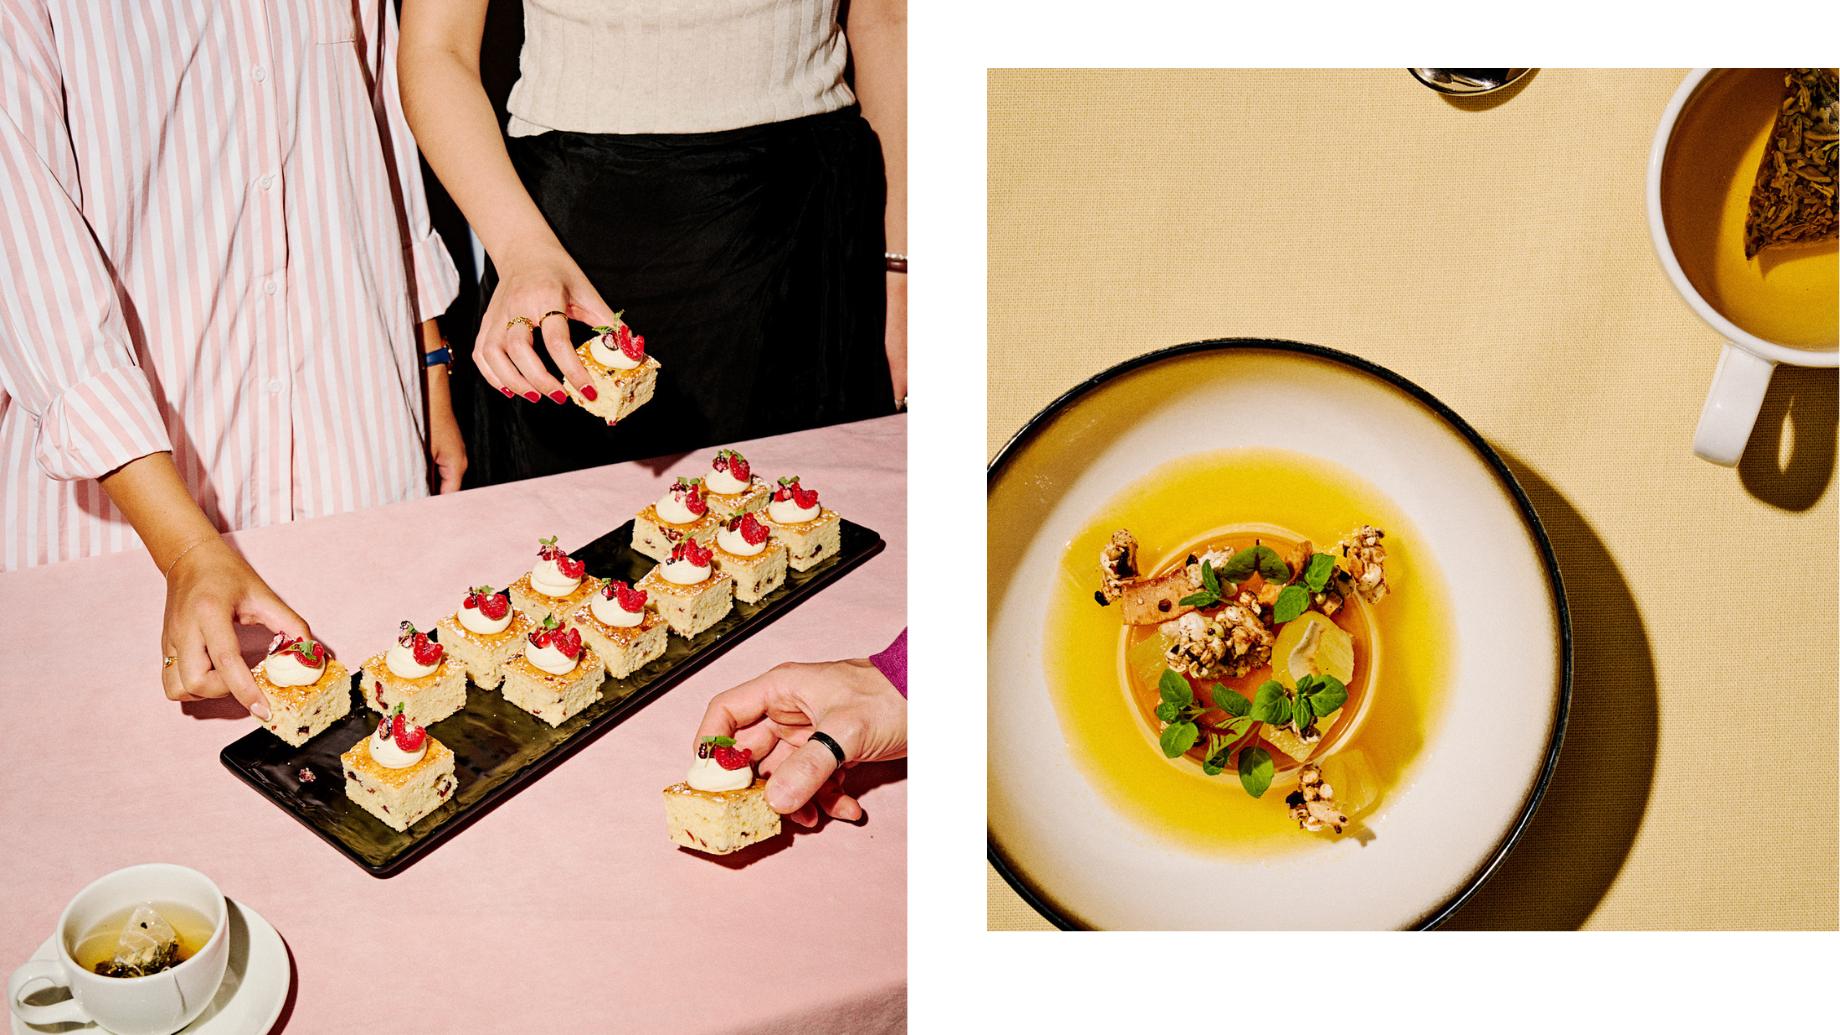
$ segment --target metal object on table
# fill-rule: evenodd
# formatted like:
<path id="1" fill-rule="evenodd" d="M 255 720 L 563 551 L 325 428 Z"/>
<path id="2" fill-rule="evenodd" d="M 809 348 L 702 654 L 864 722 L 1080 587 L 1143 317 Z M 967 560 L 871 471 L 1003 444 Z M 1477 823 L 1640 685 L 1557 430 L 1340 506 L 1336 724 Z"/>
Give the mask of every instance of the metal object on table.
<path id="1" fill-rule="evenodd" d="M 1465 69 L 1443 68 L 1409 68 L 1410 73 L 1427 87 L 1442 93 L 1461 96 L 1474 96 L 1491 93 L 1510 85 L 1525 75 L 1531 69 Z"/>

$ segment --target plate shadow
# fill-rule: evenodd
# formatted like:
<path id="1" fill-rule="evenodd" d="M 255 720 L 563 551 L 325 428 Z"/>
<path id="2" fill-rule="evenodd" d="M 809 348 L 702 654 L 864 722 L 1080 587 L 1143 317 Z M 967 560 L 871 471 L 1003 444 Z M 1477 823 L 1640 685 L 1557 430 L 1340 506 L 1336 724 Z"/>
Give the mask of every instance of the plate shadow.
<path id="1" fill-rule="evenodd" d="M 1623 866 L 1642 821 L 1655 773 L 1658 695 L 1652 651 L 1636 601 L 1612 554 L 1587 520 L 1557 489 L 1501 444 L 1492 442 L 1537 510 L 1559 561 L 1573 628 L 1573 694 L 1561 755 L 1546 794 L 1520 841 L 1485 884 L 1441 926 L 1448 930 L 1577 929 L 1588 920 Z"/>

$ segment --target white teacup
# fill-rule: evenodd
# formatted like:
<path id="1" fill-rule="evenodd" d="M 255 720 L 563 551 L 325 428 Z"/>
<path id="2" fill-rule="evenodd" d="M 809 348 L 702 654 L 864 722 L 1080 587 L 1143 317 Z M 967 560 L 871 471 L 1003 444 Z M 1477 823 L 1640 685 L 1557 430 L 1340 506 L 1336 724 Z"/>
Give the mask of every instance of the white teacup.
<path id="1" fill-rule="evenodd" d="M 119 1035 L 169 1035 L 191 1022 L 210 1004 L 224 978 L 228 956 L 227 910 L 223 894 L 211 880 L 195 870 L 171 864 L 143 864 L 118 870 L 101 877 L 79 892 L 62 911 L 56 930 L 57 959 L 29 961 L 13 973 L 8 988 L 9 1005 L 15 1016 L 29 1024 L 42 1025 L 64 1022 L 93 1022 Z M 211 922 L 214 932 L 196 954 L 168 970 L 138 978 L 108 977 L 85 970 L 71 955 L 78 939 L 109 916 L 140 902 L 173 903 L 191 908 Z M 71 999 L 46 1005 L 26 1004 L 24 998 L 43 987 L 68 987 Z"/>
<path id="2" fill-rule="evenodd" d="M 1737 464 L 1755 424 L 1774 368 L 1778 363 L 1814 367 L 1840 367 L 1840 347 L 1814 349 L 1789 346 L 1764 339 L 1742 329 L 1712 306 L 1690 282 L 1671 244 L 1663 215 L 1662 180 L 1671 138 L 1684 109 L 1713 69 L 1695 69 L 1687 76 L 1666 106 L 1652 145 L 1647 172 L 1647 210 L 1654 247 L 1673 286 L 1700 317 L 1726 338 L 1694 437 L 1694 453 L 1705 459 L 1728 467 Z"/>

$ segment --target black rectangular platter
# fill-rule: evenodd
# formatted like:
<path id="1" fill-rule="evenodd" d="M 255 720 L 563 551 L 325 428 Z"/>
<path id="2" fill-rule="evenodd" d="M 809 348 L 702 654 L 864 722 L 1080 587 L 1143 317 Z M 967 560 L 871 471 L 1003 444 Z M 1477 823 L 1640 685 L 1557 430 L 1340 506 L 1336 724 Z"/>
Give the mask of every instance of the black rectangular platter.
<path id="1" fill-rule="evenodd" d="M 347 800 L 339 755 L 374 730 L 379 716 L 363 705 L 354 671 L 352 712 L 298 749 L 259 728 L 223 748 L 219 758 L 232 773 L 376 878 L 389 878 L 659 695 L 884 549 L 885 544 L 876 531 L 842 520 L 840 553 L 806 572 L 789 571 L 786 586 L 753 604 L 737 602 L 728 617 L 689 641 L 671 633 L 665 654 L 624 679 L 606 679 L 600 700 L 555 729 L 504 700 L 498 691 L 484 691 L 469 683 L 465 708 L 428 728 L 431 735 L 455 752 L 459 784 L 454 797 L 402 834 L 392 830 Z M 631 550 L 631 521 L 572 553 L 593 576 L 637 581 L 655 562 Z M 310 782 L 300 779 L 303 768 L 314 773 Z"/>

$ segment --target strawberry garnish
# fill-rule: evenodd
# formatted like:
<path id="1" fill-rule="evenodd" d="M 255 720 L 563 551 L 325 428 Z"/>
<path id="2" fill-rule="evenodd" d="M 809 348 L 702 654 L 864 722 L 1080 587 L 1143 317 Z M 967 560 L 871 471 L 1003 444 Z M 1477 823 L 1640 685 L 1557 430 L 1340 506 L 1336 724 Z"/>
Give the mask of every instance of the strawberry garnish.
<path id="1" fill-rule="evenodd" d="M 685 561 L 699 567 L 708 567 L 711 563 L 713 556 L 712 551 L 692 539 L 686 539 L 675 546 L 670 555 L 670 561 Z"/>
<path id="2" fill-rule="evenodd" d="M 402 705 L 398 704 L 393 715 L 392 735 L 399 749 L 408 752 L 414 752 L 421 749 L 426 737 L 426 731 L 422 726 L 409 723 L 402 713 Z"/>
<path id="3" fill-rule="evenodd" d="M 725 449 L 719 452 L 712 463 L 712 469 L 719 471 L 726 470 L 735 479 L 744 483 L 751 481 L 751 468 L 749 462 L 737 451 Z"/>
<path id="4" fill-rule="evenodd" d="M 753 512 L 747 512 L 731 520 L 728 526 L 730 530 L 738 532 L 749 545 L 758 545 L 764 543 L 769 537 L 769 531 L 756 517 Z"/>
<path id="5" fill-rule="evenodd" d="M 646 591 L 636 590 L 623 580 L 615 580 L 610 582 L 603 588 L 602 593 L 607 599 L 616 601 L 622 610 L 631 613 L 637 613 L 643 610 L 647 599 Z"/>

